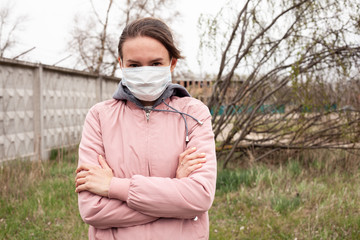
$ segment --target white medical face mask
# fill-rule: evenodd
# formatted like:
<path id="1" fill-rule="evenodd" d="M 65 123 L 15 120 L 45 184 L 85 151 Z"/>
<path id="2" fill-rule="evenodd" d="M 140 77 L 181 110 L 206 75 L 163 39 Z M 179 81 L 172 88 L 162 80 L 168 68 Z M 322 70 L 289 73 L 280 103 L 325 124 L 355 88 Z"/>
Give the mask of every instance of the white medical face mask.
<path id="1" fill-rule="evenodd" d="M 154 101 L 160 97 L 167 87 L 171 82 L 171 72 L 170 70 L 171 62 L 170 65 L 165 67 L 151 66 L 138 67 L 122 68 L 123 77 L 121 81 L 122 85 L 126 86 L 137 99 L 144 101 Z"/>

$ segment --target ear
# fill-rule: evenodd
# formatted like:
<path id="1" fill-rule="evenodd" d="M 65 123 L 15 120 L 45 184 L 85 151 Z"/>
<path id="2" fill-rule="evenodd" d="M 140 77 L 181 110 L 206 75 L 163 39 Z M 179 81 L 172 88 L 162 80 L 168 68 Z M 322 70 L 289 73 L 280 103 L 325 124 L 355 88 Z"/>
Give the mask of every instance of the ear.
<path id="1" fill-rule="evenodd" d="M 172 58 L 171 63 L 171 67 L 170 68 L 171 72 L 173 72 L 176 66 L 177 62 L 178 59 L 174 58 Z"/>
<path id="2" fill-rule="evenodd" d="M 123 68 L 123 65 L 120 57 L 118 57 L 118 61 L 120 65 L 120 68 Z"/>

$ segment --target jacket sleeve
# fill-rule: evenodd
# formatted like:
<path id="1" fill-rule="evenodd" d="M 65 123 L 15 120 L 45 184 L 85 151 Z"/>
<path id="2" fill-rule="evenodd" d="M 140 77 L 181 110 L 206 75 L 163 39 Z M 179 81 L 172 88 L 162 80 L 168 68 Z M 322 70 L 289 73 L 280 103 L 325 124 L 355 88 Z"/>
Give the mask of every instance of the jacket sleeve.
<path id="1" fill-rule="evenodd" d="M 214 198 L 216 185 L 216 162 L 215 143 L 211 123 L 211 116 L 207 107 L 199 101 L 196 100 L 196 105 L 190 106 L 188 113 L 200 120 L 203 121 L 203 125 L 195 124 L 191 126 L 189 134 L 190 140 L 187 147 L 196 147 L 199 153 L 206 153 L 206 162 L 203 166 L 192 173 L 189 177 L 179 179 L 175 179 L 156 177 L 146 177 L 139 175 L 135 175 L 131 178 L 127 201 L 128 206 L 135 210 L 150 216 L 159 217 L 182 218 L 192 218 L 205 212 L 211 207 Z"/>
<path id="2" fill-rule="evenodd" d="M 93 194 L 87 191 L 83 191 L 78 194 L 78 203 L 80 214 L 84 222 L 97 228 L 104 229 L 114 227 L 127 227 L 148 223 L 158 219 L 155 217 L 146 215 L 128 207 L 126 202 L 115 199 L 111 199 Z M 78 164 L 88 164 L 99 165 L 98 160 L 99 155 L 105 156 L 101 133 L 101 128 L 98 111 L 97 111 L 96 104 L 89 112 L 86 117 L 83 129 L 82 137 L 79 148 L 79 160 Z"/>

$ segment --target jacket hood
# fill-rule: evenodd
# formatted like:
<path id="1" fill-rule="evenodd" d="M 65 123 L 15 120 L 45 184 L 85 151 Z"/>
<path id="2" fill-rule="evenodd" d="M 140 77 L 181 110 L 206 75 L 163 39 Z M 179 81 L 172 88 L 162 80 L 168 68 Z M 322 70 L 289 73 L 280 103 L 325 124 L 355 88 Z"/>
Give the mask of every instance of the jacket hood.
<path id="1" fill-rule="evenodd" d="M 173 96 L 184 97 L 191 97 L 191 96 L 186 89 L 182 86 L 178 84 L 170 84 L 166 89 L 162 95 L 156 100 L 153 106 L 153 108 L 154 108 L 159 105 L 162 101 Z M 139 108 L 144 108 L 143 104 L 133 95 L 127 87 L 122 85 L 121 82 L 120 82 L 116 91 L 113 96 L 114 99 L 121 100 L 125 100 L 130 101 L 136 104 Z"/>
<path id="2" fill-rule="evenodd" d="M 186 137 L 185 139 L 186 143 L 189 142 L 189 138 L 188 127 L 187 121 L 185 117 L 186 116 L 191 118 L 199 124 L 202 125 L 203 123 L 194 117 L 186 113 L 182 112 L 167 104 L 165 100 L 173 96 L 184 97 L 191 97 L 187 90 L 182 86 L 178 84 L 170 84 L 166 89 L 162 95 L 156 100 L 153 106 L 149 109 L 145 108 L 141 102 L 133 95 L 127 87 L 122 85 L 120 82 L 116 91 L 113 96 L 113 99 L 130 101 L 136 104 L 140 108 L 146 111 L 151 111 L 166 112 L 178 114 L 182 117 L 185 123 Z M 155 109 L 160 103 L 164 103 L 170 109 Z"/>

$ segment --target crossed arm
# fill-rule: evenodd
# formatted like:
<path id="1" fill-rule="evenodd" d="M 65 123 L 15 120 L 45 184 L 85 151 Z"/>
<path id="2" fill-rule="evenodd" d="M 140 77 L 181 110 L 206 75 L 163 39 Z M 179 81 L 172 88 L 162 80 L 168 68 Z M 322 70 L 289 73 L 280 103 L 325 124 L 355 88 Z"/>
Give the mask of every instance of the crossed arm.
<path id="1" fill-rule="evenodd" d="M 105 197 L 109 197 L 109 191 L 111 180 L 114 176 L 113 171 L 108 165 L 106 161 L 103 156 L 99 155 L 98 160 L 100 166 L 88 164 L 81 164 L 76 170 L 75 184 L 76 186 L 75 192 L 79 193 L 83 191 L 88 191 L 94 194 Z M 195 147 L 189 148 L 179 155 L 179 162 L 176 173 L 176 178 L 180 179 L 184 177 L 188 177 L 193 171 L 199 168 L 206 162 L 205 153 L 197 153 Z M 127 199 L 119 199 L 125 201 Z"/>
<path id="2" fill-rule="evenodd" d="M 207 127 L 200 130 L 199 137 L 190 140 L 189 148 L 180 155 L 175 179 L 135 176 L 130 179 L 115 178 L 112 170 L 101 155 L 104 155 L 98 112 L 90 111 L 85 122 L 82 140 L 79 152 L 80 162 L 75 179 L 76 190 L 79 194 L 79 207 L 81 216 L 85 222 L 97 228 L 104 229 L 112 227 L 128 227 L 148 223 L 156 220 L 161 217 L 191 218 L 207 210 L 211 205 L 215 191 L 216 171 L 216 161 L 214 151 L 213 138 L 210 120 L 206 121 Z M 122 186 L 131 186 L 127 196 L 112 195 L 109 199 L 109 190 L 111 185 L 120 181 L 128 182 Z M 116 188 L 112 187 L 112 191 L 119 189 L 119 184 Z M 160 196 L 156 200 L 150 196 Z M 168 186 L 167 190 L 159 186 Z M 198 150 L 193 146 L 199 146 Z"/>

